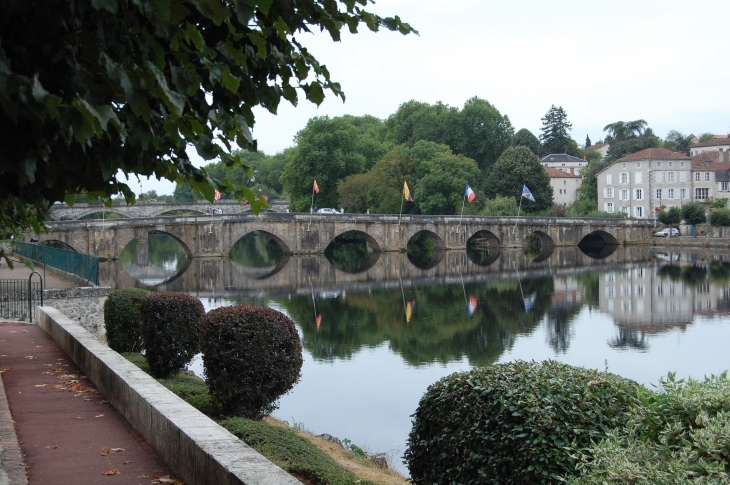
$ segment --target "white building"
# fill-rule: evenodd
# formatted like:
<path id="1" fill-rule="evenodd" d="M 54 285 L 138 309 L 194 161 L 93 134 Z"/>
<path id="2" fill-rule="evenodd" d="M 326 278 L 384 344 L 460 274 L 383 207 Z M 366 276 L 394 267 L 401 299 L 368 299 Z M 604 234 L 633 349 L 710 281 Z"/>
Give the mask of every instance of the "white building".
<path id="1" fill-rule="evenodd" d="M 575 175 L 579 175 L 582 168 L 586 166 L 589 163 L 584 159 L 579 158 L 566 154 L 552 154 L 544 157 L 539 161 L 544 167 L 553 168 L 568 173 L 574 173 Z"/>
<path id="2" fill-rule="evenodd" d="M 659 209 L 679 206 L 691 198 L 692 181 L 691 170 L 691 160 L 688 156 L 658 148 L 650 148 L 618 159 L 597 174 L 598 198 L 598 209 L 608 212 L 622 212 L 633 218 L 654 218 Z"/>
<path id="3" fill-rule="evenodd" d="M 551 167 L 544 167 L 550 178 L 553 191 L 553 203 L 567 206 L 574 203 L 577 198 L 577 192 L 582 182 L 582 178 L 574 173 L 574 169 L 572 167 L 569 172 L 562 171 Z"/>
<path id="4" fill-rule="evenodd" d="M 719 198 L 730 198 L 730 158 L 730 154 L 717 151 L 705 151 L 695 155 L 692 159 L 692 169 L 693 199 L 697 201 L 709 201 Z"/>
<path id="5" fill-rule="evenodd" d="M 690 154 L 694 156 L 706 151 L 711 151 L 726 152 L 730 151 L 730 138 L 724 138 L 722 139 L 714 139 L 707 141 L 694 144 L 690 146 Z"/>
<path id="6" fill-rule="evenodd" d="M 596 151 L 600 153 L 602 159 L 606 157 L 608 153 L 610 146 L 608 143 L 599 143 L 586 147 L 585 150 L 586 152 L 591 151 Z"/>

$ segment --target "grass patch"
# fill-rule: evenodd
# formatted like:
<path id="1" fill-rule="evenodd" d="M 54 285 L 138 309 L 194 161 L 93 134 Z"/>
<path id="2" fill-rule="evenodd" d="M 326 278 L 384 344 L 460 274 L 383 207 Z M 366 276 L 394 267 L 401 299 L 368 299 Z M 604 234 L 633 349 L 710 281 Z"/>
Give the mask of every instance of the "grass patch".
<path id="1" fill-rule="evenodd" d="M 229 418 L 221 417 L 220 407 L 214 404 L 204 381 L 195 375 L 181 372 L 173 376 L 163 379 L 157 379 L 161 384 L 204 414 L 214 419 L 225 428 L 278 466 L 308 485 L 348 485 L 352 484 L 375 485 L 372 481 L 361 480 L 357 475 L 345 469 L 327 454 L 301 435 L 297 430 L 265 422 L 238 418 Z M 145 372 L 150 374 L 150 368 L 144 356 L 138 353 L 122 353 L 124 357 Z"/>

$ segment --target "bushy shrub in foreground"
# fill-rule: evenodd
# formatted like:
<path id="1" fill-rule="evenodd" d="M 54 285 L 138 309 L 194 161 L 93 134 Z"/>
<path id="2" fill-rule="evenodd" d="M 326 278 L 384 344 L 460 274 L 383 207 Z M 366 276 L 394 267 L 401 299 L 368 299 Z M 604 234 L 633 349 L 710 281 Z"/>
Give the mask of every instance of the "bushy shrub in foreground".
<path id="1" fill-rule="evenodd" d="M 302 362 L 302 345 L 293 321 L 283 314 L 270 308 L 247 305 L 218 308 L 211 311 L 200 321 L 200 344 L 208 388 L 213 399 L 220 403 L 225 414 L 255 419 L 260 419 L 278 407 L 276 402 L 281 395 L 289 391 L 299 379 Z"/>
<path id="2" fill-rule="evenodd" d="M 628 484 L 730 484 L 730 381 L 724 373 L 719 376 L 712 376 L 703 380 L 676 380 L 673 374 L 660 382 L 658 393 L 642 389 L 638 394 L 638 403 L 632 410 L 625 426 L 610 433 L 608 438 L 583 451 L 579 468 L 581 476 L 572 478 L 570 483 L 583 485 Z"/>
<path id="3" fill-rule="evenodd" d="M 202 303 L 196 298 L 187 294 L 171 292 L 161 292 L 148 294 L 141 302 L 140 311 L 143 319 L 142 330 L 146 358 L 149 364 L 152 375 L 158 378 L 163 378 L 180 369 L 190 361 L 198 351 L 199 346 L 198 335 L 198 322 L 205 313 Z"/>
<path id="4" fill-rule="evenodd" d="M 104 322 L 108 346 L 118 352 L 140 352 L 143 348 L 143 340 L 141 334 L 142 320 L 139 309 L 141 300 L 148 294 L 148 290 L 137 288 L 125 288 L 112 291 L 104 304 Z"/>
<path id="5" fill-rule="evenodd" d="M 609 373 L 571 366 L 553 361 L 537 362 L 518 361 L 452 374 L 430 386 L 420 402 L 415 414 L 405 456 L 412 480 L 416 484 L 450 483 L 471 484 L 535 484 L 558 483 L 563 476 L 575 472 L 576 458 L 569 447 L 584 447 L 605 435 L 606 431 L 622 424 L 630 405 L 636 402 L 636 394 L 640 386 L 634 382 Z"/>

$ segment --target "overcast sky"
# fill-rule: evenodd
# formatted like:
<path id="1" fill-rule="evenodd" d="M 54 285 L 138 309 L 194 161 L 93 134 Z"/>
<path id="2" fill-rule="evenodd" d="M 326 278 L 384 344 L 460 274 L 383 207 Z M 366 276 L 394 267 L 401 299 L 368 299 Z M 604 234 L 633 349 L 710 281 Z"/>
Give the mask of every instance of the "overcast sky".
<path id="1" fill-rule="evenodd" d="M 512 121 L 515 131 L 525 127 L 538 136 L 542 118 L 552 104 L 563 107 L 573 127 L 571 135 L 581 145 L 588 134 L 594 143 L 604 136 L 603 127 L 611 122 L 644 119 L 662 139 L 673 128 L 685 134 L 726 133 L 730 132 L 730 2 L 726 0 L 615 0 L 610 2 L 589 0 L 380 0 L 368 10 L 383 16 L 397 15 L 417 29 L 420 35 L 403 35 L 385 30 L 375 34 L 366 30 L 356 35 L 344 34 L 341 43 L 333 43 L 327 34 L 305 35 L 296 37 L 328 68 L 334 80 L 341 83 L 347 99 L 345 103 L 330 95 L 319 108 L 303 99 L 296 108 L 283 101 L 276 116 L 258 109 L 253 133 L 262 151 L 272 155 L 292 145 L 294 136 L 313 116 L 372 115 L 384 119 L 396 111 L 399 105 L 411 99 L 431 103 L 439 101 L 459 108 L 473 95 L 487 100 Z M 142 189 L 169 195 L 175 189 L 172 183 L 144 180 Z M 136 180 L 131 186 L 138 192 Z"/>

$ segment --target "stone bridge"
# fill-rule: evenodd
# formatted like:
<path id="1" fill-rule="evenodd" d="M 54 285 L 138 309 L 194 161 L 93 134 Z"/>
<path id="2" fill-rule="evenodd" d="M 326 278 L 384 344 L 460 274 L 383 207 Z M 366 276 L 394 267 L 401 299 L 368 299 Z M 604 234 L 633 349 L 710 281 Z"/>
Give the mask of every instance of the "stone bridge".
<path id="1" fill-rule="evenodd" d="M 422 232 L 432 240 L 436 249 L 465 249 L 471 238 L 478 238 L 488 248 L 525 246 L 531 234 L 539 238 L 543 247 L 559 247 L 600 242 L 610 245 L 621 245 L 649 242 L 653 221 L 620 219 L 587 219 L 524 217 L 517 218 L 472 216 L 461 219 L 457 216 L 412 216 L 344 214 L 319 215 L 284 213 L 268 213 L 258 216 L 237 214 L 200 217 L 161 217 L 151 218 L 47 222 L 48 231 L 38 236 L 41 241 L 61 241 L 77 251 L 107 259 L 118 259 L 125 246 L 133 240 L 137 240 L 138 261 L 143 264 L 147 259 L 148 235 L 151 231 L 172 235 L 191 257 L 226 257 L 235 243 L 248 234 L 258 230 L 268 234 L 281 246 L 285 254 L 321 254 L 335 238 L 347 232 L 355 232 L 363 236 L 372 252 L 405 251 L 412 237 Z"/>
<path id="2" fill-rule="evenodd" d="M 152 201 L 140 201 L 133 205 L 122 204 L 114 204 L 110 209 L 99 204 L 78 203 L 71 207 L 63 203 L 57 203 L 52 206 L 50 218 L 55 221 L 76 220 L 96 214 L 98 219 L 103 219 L 99 214 L 114 215 L 119 215 L 129 218 L 156 217 L 161 216 L 167 213 L 179 211 L 196 212 L 202 215 L 211 215 L 213 209 L 219 209 L 222 214 L 234 214 L 251 213 L 250 207 L 234 200 L 220 200 L 212 204 L 206 201 L 172 203 Z M 272 200 L 268 202 L 271 207 L 268 211 L 279 212 L 283 213 L 287 211 L 288 205 L 288 200 Z"/>

